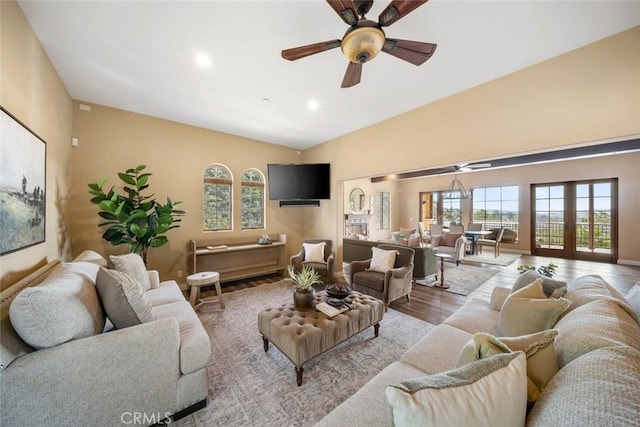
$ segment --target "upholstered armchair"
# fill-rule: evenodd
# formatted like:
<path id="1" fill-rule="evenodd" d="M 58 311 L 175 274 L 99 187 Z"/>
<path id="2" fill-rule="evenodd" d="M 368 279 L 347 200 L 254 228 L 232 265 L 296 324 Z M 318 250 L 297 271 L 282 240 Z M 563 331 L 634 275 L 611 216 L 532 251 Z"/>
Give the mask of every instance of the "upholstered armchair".
<path id="1" fill-rule="evenodd" d="M 446 232 L 441 235 L 433 236 L 431 242 L 431 246 L 439 253 L 445 253 L 452 256 L 451 260 L 456 262 L 456 265 L 459 265 L 459 261 L 465 257 L 466 253 L 466 247 L 467 239 L 462 233 L 454 233 Z"/>
<path id="2" fill-rule="evenodd" d="M 412 288 L 412 279 L 414 267 L 414 259 L 415 251 L 408 247 L 402 247 L 394 245 L 384 245 L 380 245 L 372 248 L 373 253 L 377 249 L 385 251 L 396 251 L 395 261 L 392 268 L 382 271 L 372 269 L 372 262 L 373 258 L 362 261 L 352 261 L 350 265 L 350 278 L 351 288 L 356 291 L 375 297 L 383 301 L 386 310 L 391 302 L 403 296 L 410 300 L 410 295 Z"/>
<path id="3" fill-rule="evenodd" d="M 290 265 L 293 266 L 295 272 L 299 272 L 303 266 L 308 266 L 314 269 L 320 276 L 325 285 L 329 285 L 334 284 L 334 262 L 335 256 L 333 250 L 333 245 L 332 240 L 320 239 L 304 239 L 301 250 L 290 258 Z M 323 242 L 324 246 L 322 247 Z"/>

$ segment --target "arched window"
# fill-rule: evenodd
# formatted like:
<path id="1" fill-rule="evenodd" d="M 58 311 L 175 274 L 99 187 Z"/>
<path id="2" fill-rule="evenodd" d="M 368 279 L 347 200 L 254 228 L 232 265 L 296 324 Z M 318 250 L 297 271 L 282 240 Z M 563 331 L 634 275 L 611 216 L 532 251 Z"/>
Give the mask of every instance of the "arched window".
<path id="1" fill-rule="evenodd" d="M 222 165 L 218 164 L 213 164 L 206 168 L 203 175 L 203 231 L 232 230 L 232 177 L 229 169 Z"/>
<path id="2" fill-rule="evenodd" d="M 255 169 L 248 169 L 242 174 L 241 189 L 241 229 L 257 229 L 264 228 L 264 197 L 265 193 L 264 188 L 264 178 L 261 172 Z"/>

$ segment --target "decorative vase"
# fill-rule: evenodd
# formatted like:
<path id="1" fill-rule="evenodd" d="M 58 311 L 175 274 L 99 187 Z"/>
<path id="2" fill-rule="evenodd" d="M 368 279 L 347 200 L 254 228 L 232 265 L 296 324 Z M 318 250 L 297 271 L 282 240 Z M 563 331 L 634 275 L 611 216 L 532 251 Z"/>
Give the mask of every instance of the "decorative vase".
<path id="1" fill-rule="evenodd" d="M 312 287 L 305 290 L 300 290 L 296 289 L 293 294 L 294 298 L 294 305 L 296 309 L 304 310 L 309 309 L 313 309 L 315 306 L 315 297 L 316 291 Z"/>

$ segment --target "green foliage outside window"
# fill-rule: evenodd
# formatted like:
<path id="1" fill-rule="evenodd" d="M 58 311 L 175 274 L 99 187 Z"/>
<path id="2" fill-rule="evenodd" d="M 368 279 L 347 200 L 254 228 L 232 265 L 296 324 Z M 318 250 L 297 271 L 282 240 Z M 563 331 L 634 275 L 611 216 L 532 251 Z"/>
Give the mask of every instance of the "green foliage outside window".
<path id="1" fill-rule="evenodd" d="M 242 229 L 255 229 L 264 228 L 264 180 L 261 173 L 252 169 L 245 171 L 242 177 L 241 190 L 241 225 Z"/>
<path id="2" fill-rule="evenodd" d="M 232 229 L 232 180 L 230 171 L 222 165 L 215 164 L 210 166 L 205 170 L 203 179 L 204 183 L 203 214 L 205 231 L 228 230 Z"/>

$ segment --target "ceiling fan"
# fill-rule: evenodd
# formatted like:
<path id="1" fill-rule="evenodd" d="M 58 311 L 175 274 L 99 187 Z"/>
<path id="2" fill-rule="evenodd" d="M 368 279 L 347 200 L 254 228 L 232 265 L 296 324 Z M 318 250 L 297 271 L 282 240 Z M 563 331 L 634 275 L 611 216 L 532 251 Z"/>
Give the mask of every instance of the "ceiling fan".
<path id="1" fill-rule="evenodd" d="M 475 169 L 480 169 L 489 168 L 492 166 L 491 163 L 481 163 L 471 164 L 467 163 L 465 164 L 461 164 L 452 166 L 453 170 L 456 172 L 468 172 Z"/>
<path id="2" fill-rule="evenodd" d="M 326 0 L 329 4 L 349 27 L 341 40 L 337 39 L 283 50 L 282 57 L 291 61 L 339 47 L 350 61 L 341 85 L 342 88 L 351 87 L 360 83 L 363 64 L 375 58 L 377 54 L 381 51 L 418 66 L 422 64 L 432 56 L 437 46 L 436 44 L 415 41 L 387 38 L 382 28 L 391 25 L 429 0 L 393 0 L 380 14 L 377 22 L 366 19 L 365 14 L 369 12 L 373 4 L 373 0 Z"/>

